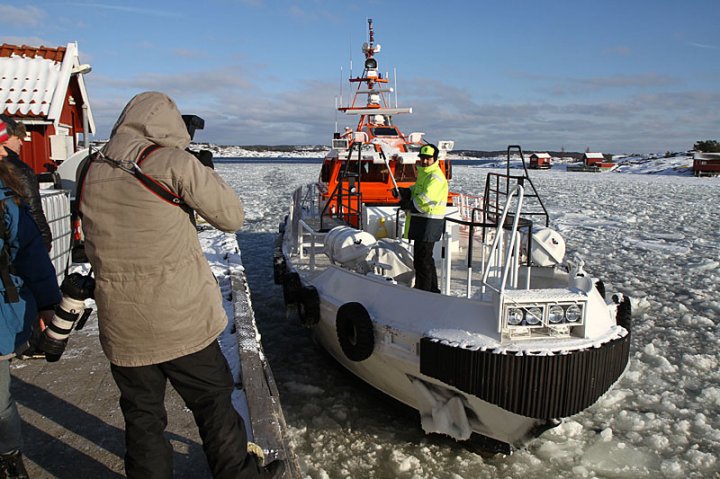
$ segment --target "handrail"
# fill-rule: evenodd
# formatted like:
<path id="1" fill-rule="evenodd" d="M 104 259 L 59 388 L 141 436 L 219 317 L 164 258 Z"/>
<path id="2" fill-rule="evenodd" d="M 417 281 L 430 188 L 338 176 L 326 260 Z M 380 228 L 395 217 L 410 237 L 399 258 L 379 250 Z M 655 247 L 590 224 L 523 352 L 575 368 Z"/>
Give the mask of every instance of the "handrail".
<path id="1" fill-rule="evenodd" d="M 524 172 L 524 178 L 529 184 L 532 190 L 531 194 L 526 193 L 525 198 L 535 198 L 538 202 L 543 213 L 526 213 L 534 216 L 545 215 L 545 226 L 549 227 L 549 214 L 529 175 L 526 163 L 522 149 L 520 145 L 509 145 L 507 149 L 507 173 L 509 178 L 509 170 L 510 154 L 511 150 L 516 149 L 519 153 Z"/>
<path id="2" fill-rule="evenodd" d="M 509 192 L 500 220 L 497 223 L 495 236 L 488 260 L 482 279 L 482 284 L 496 290 L 493 286 L 488 284 L 487 282 L 493 261 L 495 259 L 502 236 L 502 232 L 511 204 L 512 199 L 516 194 L 518 197 L 512 227 L 510 231 L 510 243 L 506 250 L 505 264 L 498 292 L 502 293 L 505 289 L 506 283 L 511 261 L 511 254 L 514 247 L 517 235 L 516 235 L 520 218 L 520 214 L 524 197 L 524 187 L 519 183 L 513 190 Z"/>
<path id="3" fill-rule="evenodd" d="M 358 227 L 362 230 L 362 209 L 361 176 L 359 170 L 357 173 L 349 171 L 350 160 L 352 156 L 353 149 L 357 147 L 358 157 L 358 167 L 360 169 L 362 149 L 362 143 L 354 141 L 349 147 L 347 159 L 342 170 L 341 169 L 339 180 L 333 190 L 330 194 L 320 214 L 320 229 L 323 230 L 323 219 L 327 216 L 333 217 L 334 216 L 349 224 L 348 218 L 352 215 L 357 215 L 358 219 Z M 334 213 L 328 214 L 328 210 L 335 197 L 338 210 Z M 347 178 L 357 178 L 358 184 L 353 188 L 354 181 L 348 181 L 348 185 L 345 189 L 343 185 Z M 351 198 L 357 197 L 357 208 L 352 207 Z M 342 199 L 347 197 L 347 205 Z"/>
<path id="4" fill-rule="evenodd" d="M 478 222 L 474 221 L 474 211 L 479 209 L 473 207 L 472 220 L 465 220 L 449 217 L 445 217 L 445 222 L 453 223 L 464 226 L 468 226 L 468 241 L 466 262 L 467 262 L 466 293 L 468 299 L 471 295 L 471 281 L 473 266 L 472 268 L 474 245 L 473 239 L 475 232 L 475 228 L 479 227 L 483 233 L 483 242 L 485 237 L 484 232 L 486 228 L 495 226 L 495 223 Z M 443 270 L 447 275 L 445 279 L 446 284 L 444 293 L 449 295 L 450 275 L 451 268 L 450 265 L 452 255 L 450 245 L 452 238 L 451 234 L 447 232 L 447 228 L 444 227 L 445 232 L 444 237 L 444 242 L 446 254 L 443 258 L 445 265 Z M 483 257 L 482 265 L 484 265 L 484 255 Z"/>

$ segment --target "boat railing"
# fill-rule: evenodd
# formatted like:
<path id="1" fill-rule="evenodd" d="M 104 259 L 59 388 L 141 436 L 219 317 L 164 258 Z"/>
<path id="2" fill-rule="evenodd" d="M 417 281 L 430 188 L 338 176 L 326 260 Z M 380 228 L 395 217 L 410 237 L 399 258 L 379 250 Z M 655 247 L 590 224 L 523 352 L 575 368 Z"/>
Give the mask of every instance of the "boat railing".
<path id="1" fill-rule="evenodd" d="M 323 249 L 325 233 L 318 226 L 320 218 L 320 199 L 323 184 L 315 183 L 299 186 L 293 194 L 293 200 L 290 212 L 291 220 L 288 227 L 292 228 L 292 236 L 295 244 L 290 245 L 291 250 L 302 260 L 309 256 L 309 268 L 314 271 L 316 264 L 316 251 Z"/>
<path id="2" fill-rule="evenodd" d="M 549 227 L 549 215 L 529 175 L 522 148 L 517 145 L 511 145 L 507 147 L 506 158 L 506 174 L 493 172 L 487 173 L 483 204 L 487 220 L 495 221 L 501 213 L 501 208 L 514 185 L 519 184 L 524 186 L 525 191 L 524 195 L 525 203 L 523 214 L 524 218 L 535 218 L 534 224 L 543 223 Z M 516 150 L 521 161 L 522 175 L 512 175 L 510 165 L 512 152 Z"/>
<path id="3" fill-rule="evenodd" d="M 327 233 L 317 231 L 310 225 L 303 220 L 298 221 L 298 236 L 297 240 L 298 250 L 298 256 L 300 260 L 304 260 L 307 254 L 308 258 L 309 256 L 308 265 L 311 271 L 316 269 L 316 251 L 322 251 L 324 247 L 324 239 Z"/>
<path id="4" fill-rule="evenodd" d="M 340 171 L 339 180 L 332 192 L 331 191 L 320 214 L 320 229 L 323 230 L 329 229 L 325 223 L 325 218 L 333 218 L 354 227 L 361 227 L 361 223 L 363 206 L 360 167 L 361 169 L 362 142 L 356 141 L 349 146 L 347 160 L 344 164 L 344 168 Z M 358 171 L 350 170 L 351 158 L 355 149 L 357 152 L 357 165 Z"/>
<path id="5" fill-rule="evenodd" d="M 521 222 L 521 214 L 524 198 L 524 187 L 519 183 L 510 193 L 507 198 L 502 212 L 496 227 L 493 244 L 490 248 L 488 259 L 483 271 L 481 293 L 485 295 L 485 288 L 489 288 L 499 293 L 505 291 L 509 278 L 513 288 L 517 288 L 520 257 L 520 241 L 518 229 Z M 508 219 L 512 219 L 512 225 L 507 234 L 507 247 L 503 248 L 504 239 L 506 235 L 502 234 Z M 496 288 L 489 281 L 492 272 L 496 279 L 498 271 L 503 271 Z M 512 218 L 508 215 L 515 197 L 515 211 Z"/>
<path id="6" fill-rule="evenodd" d="M 501 294 L 507 289 L 530 288 L 530 258 L 523 250 L 530 251 L 532 247 L 532 228 L 534 224 L 549 225 L 549 215 L 528 175 L 523 154 L 519 146 L 509 146 L 507 154 L 508 169 L 505 174 L 492 172 L 487 175 L 484 195 L 480 205 L 470 205 L 462 195 L 454 202 L 460 214 L 456 217 L 447 217 L 443 245 L 443 257 L 440 277 L 443 294 L 455 294 L 451 290 L 452 261 L 458 246 L 462 246 L 465 263 L 464 291 L 460 293 L 469 298 L 477 295 L 484 300 L 487 293 Z M 513 149 L 518 149 L 524 172 L 520 175 L 512 175 L 509 168 L 511 153 Z M 473 275 L 478 266 L 481 272 L 478 290 L 473 291 Z M 528 269 L 524 284 L 520 285 L 520 268 L 524 261 Z"/>
<path id="7" fill-rule="evenodd" d="M 518 288 L 521 253 L 520 249 L 521 237 L 520 228 L 529 226 L 529 222 L 523 219 L 521 214 L 524 202 L 524 187 L 519 184 L 511 190 L 499 215 L 490 221 L 486 220 L 486 210 L 473 207 L 471 220 L 466 220 L 461 218 L 447 217 L 445 232 L 443 239 L 443 257 L 441 271 L 441 281 L 443 293 L 451 295 L 451 284 L 452 264 L 454 252 L 453 242 L 461 238 L 453 238 L 452 230 L 459 231 L 460 228 L 448 227 L 447 223 L 455 224 L 468 229 L 467 242 L 464 247 L 465 271 L 465 286 L 464 295 L 468 298 L 473 297 L 472 281 L 477 259 L 475 255 L 479 240 L 479 266 L 481 273 L 479 294 L 483 300 L 488 289 L 499 294 L 508 287 Z"/>

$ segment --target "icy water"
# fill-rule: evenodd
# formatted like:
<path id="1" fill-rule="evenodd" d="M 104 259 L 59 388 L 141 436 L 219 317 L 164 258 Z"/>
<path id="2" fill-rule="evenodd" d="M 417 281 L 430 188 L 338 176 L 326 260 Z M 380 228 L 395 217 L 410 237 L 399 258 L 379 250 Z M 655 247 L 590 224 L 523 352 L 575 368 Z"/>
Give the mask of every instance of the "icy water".
<path id="1" fill-rule="evenodd" d="M 272 246 L 294 187 L 317 178 L 318 164 L 279 163 L 219 163 L 216 170 L 236 189 L 246 206 L 246 225 L 238 235 L 265 352 L 274 372 L 292 439 L 306 478 L 450 478 L 665 477 L 669 478 L 720 477 L 720 365 L 718 360 L 720 309 L 720 184 L 717 179 L 648 175 L 570 173 L 550 170 L 530 173 L 551 215 L 552 225 L 564 235 L 570 253 L 577 252 L 586 260 L 586 270 L 605 281 L 608 291 L 620 291 L 632 297 L 634 325 L 630 365 L 623 378 L 610 393 L 584 412 L 570 418 L 511 456 L 479 454 L 474 446 L 423 433 L 416 413 L 373 390 L 339 366 L 311 340 L 308 331 L 286 316 L 281 289 L 272 282 Z M 488 169 L 456 165 L 450 187 L 463 192 L 481 194 Z"/>

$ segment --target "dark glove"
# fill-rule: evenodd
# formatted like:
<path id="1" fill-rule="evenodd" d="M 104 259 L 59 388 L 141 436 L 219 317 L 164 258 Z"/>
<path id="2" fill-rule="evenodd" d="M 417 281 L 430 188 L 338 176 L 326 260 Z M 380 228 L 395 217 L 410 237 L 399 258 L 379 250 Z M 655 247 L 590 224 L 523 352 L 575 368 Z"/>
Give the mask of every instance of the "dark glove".
<path id="1" fill-rule="evenodd" d="M 399 205 L 401 209 L 406 210 L 410 209 L 411 201 L 411 190 L 408 188 L 399 188 L 399 194 L 400 196 Z"/>

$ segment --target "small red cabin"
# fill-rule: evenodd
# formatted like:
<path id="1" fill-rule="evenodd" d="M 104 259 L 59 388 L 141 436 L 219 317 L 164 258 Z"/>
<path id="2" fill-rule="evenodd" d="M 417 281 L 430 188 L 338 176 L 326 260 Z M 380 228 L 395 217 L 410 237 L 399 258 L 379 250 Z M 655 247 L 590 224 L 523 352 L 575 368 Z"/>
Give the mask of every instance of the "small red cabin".
<path id="1" fill-rule="evenodd" d="M 593 167 L 603 169 L 611 168 L 616 164 L 611 161 L 607 161 L 602 153 L 594 152 L 588 152 L 584 153 L 583 160 L 584 166 L 589 167 Z"/>
<path id="2" fill-rule="evenodd" d="M 696 152 L 693 156 L 693 172 L 695 176 L 701 176 L 720 175 L 720 153 L 708 153 Z"/>
<path id="3" fill-rule="evenodd" d="M 547 153 L 532 153 L 529 158 L 529 167 L 533 169 L 547 169 L 551 168 L 551 156 Z"/>
<path id="4" fill-rule="evenodd" d="M 583 162 L 585 166 L 597 166 L 605 161 L 603 153 L 594 153 L 588 152 L 583 155 Z"/>
<path id="5" fill-rule="evenodd" d="M 79 150 L 88 139 L 88 135 L 95 132 L 95 126 L 84 81 L 84 75 L 90 71 L 90 65 L 79 63 L 77 43 L 70 43 L 65 47 L 50 48 L 46 47 L 20 46 L 5 43 L 0 46 L 0 111 L 25 125 L 27 133 L 20 157 L 38 173 L 53 171 L 63 161 Z"/>

